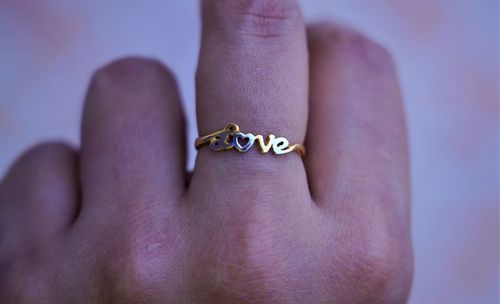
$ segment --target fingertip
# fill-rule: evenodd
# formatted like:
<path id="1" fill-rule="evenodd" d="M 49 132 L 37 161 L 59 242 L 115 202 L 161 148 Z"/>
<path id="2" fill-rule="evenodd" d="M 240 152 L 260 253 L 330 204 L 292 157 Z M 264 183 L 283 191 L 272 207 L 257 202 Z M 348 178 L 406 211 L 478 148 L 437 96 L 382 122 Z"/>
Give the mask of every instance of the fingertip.
<path id="1" fill-rule="evenodd" d="M 172 71 L 158 60 L 139 57 L 126 57 L 107 64 L 95 72 L 87 93 L 82 121 L 82 185 L 84 193 L 94 198 L 89 200 L 91 205 L 101 200 L 104 195 L 112 197 L 137 196 L 133 203 L 138 203 L 146 196 L 153 195 L 147 191 L 155 183 L 159 184 L 154 195 L 160 195 L 165 200 L 164 196 L 179 195 L 184 191 L 182 179 L 185 169 L 185 118 L 175 77 Z M 111 191 L 102 191 L 102 187 L 112 187 Z"/>
<path id="2" fill-rule="evenodd" d="M 47 141 L 30 147 L 25 151 L 16 159 L 4 178 L 18 178 L 19 175 L 28 171 L 35 171 L 35 173 L 48 175 L 48 180 L 50 180 L 50 176 L 54 174 L 59 174 L 67 169 L 66 165 L 76 161 L 77 155 L 76 149 L 70 144 L 64 141 Z"/>
<path id="3" fill-rule="evenodd" d="M 303 28 L 302 17 L 298 3 L 294 0 L 204 0 L 202 3 L 204 26 L 211 27 L 221 30 L 225 33 L 235 37 L 239 36 L 249 38 L 255 38 L 259 39 L 264 38 L 286 37 L 291 33 L 296 32 L 298 28 Z M 231 32 L 226 30 L 231 28 Z"/>
<path id="4" fill-rule="evenodd" d="M 63 142 L 48 142 L 32 147 L 20 156 L 8 172 L 0 186 L 0 229 L 4 236 L 1 245 L 13 252 L 21 248 L 32 246 L 50 240 L 53 236 L 69 228 L 73 222 L 79 210 L 79 178 L 77 161 L 78 155 L 71 146 Z"/>
<path id="5" fill-rule="evenodd" d="M 356 63 L 366 69 L 370 69 L 374 72 L 392 72 L 394 68 L 393 58 L 390 52 L 385 46 L 356 29 L 350 27 L 339 23 L 329 22 L 318 22 L 307 25 L 307 35 L 308 47 L 313 59 L 316 57 L 321 58 L 338 56 L 343 57 L 343 60 L 349 60 L 351 64 Z"/>

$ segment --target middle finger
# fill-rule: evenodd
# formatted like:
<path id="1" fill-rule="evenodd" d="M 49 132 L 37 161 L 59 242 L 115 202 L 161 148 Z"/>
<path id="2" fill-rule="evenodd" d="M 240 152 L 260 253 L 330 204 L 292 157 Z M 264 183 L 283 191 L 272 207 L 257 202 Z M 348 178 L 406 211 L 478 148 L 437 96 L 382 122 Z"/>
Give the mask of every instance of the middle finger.
<path id="1" fill-rule="evenodd" d="M 270 133 L 287 138 L 291 144 L 303 143 L 307 126 L 308 64 L 305 31 L 300 11 L 295 1 L 283 0 L 270 1 L 266 0 L 206 0 L 202 2 L 203 31 L 197 78 L 197 113 L 199 132 L 204 135 L 223 128 L 229 122 L 239 124 L 243 133 L 251 132 L 255 135 L 261 134 L 267 143 L 267 137 Z M 244 154 L 228 151 L 224 153 L 215 153 L 208 147 L 201 147 L 196 162 L 191 188 L 202 190 L 220 185 L 227 185 L 240 178 L 259 187 L 270 185 L 286 190 L 295 189 L 307 191 L 307 181 L 301 156 L 294 152 L 282 155 L 259 154 L 257 140 L 251 150 Z"/>

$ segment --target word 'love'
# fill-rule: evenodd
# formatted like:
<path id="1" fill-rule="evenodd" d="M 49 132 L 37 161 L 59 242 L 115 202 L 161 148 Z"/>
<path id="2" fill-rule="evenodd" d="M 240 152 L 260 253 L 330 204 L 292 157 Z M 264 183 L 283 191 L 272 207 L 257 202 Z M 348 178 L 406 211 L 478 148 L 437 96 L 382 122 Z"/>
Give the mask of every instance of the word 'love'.
<path id="1" fill-rule="evenodd" d="M 301 155 L 305 154 L 303 146 L 295 144 L 294 145 L 290 145 L 288 140 L 283 137 L 277 137 L 272 134 L 268 135 L 266 143 L 262 135 L 255 135 L 251 133 L 242 133 L 238 125 L 231 123 L 226 125 L 224 129 L 199 138 L 196 141 L 195 145 L 197 148 L 206 143 L 209 143 L 212 150 L 217 151 L 221 151 L 235 149 L 240 152 L 246 152 L 252 148 L 257 143 L 258 146 L 261 153 L 267 153 L 272 149 L 273 154 L 285 154 L 296 150 Z"/>

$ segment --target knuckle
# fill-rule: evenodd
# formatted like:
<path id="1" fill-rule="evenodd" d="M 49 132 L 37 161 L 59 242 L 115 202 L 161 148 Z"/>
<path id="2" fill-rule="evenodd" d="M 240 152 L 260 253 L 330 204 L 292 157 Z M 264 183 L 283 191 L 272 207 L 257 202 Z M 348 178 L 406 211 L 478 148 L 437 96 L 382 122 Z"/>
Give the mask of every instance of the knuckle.
<path id="1" fill-rule="evenodd" d="M 43 267 L 39 265 L 35 265 L 30 261 L 18 258 L 10 262 L 8 268 L 3 268 L 0 277 L 0 303 L 45 303 L 51 296 L 50 276 L 48 276 Z"/>
<path id="2" fill-rule="evenodd" d="M 167 262 L 165 258 L 166 247 L 161 243 L 132 236 L 128 240 L 121 243 L 117 250 L 113 251 L 113 254 L 107 258 L 105 263 L 106 283 L 110 300 L 117 302 L 148 299 L 152 301 L 155 296 L 159 295 L 166 286 L 168 272 L 166 268 Z"/>
<path id="3" fill-rule="evenodd" d="M 377 295 L 381 298 L 395 298 L 400 299 L 407 296 L 411 285 L 413 264 L 410 245 L 405 238 L 391 231 L 389 227 L 392 226 L 383 218 L 371 212 L 371 216 L 366 216 L 367 218 L 362 225 L 359 225 L 354 235 L 356 240 L 350 249 L 351 258 L 349 259 L 348 276 L 354 281 L 361 282 L 360 288 L 365 295 Z"/>
<path id="4" fill-rule="evenodd" d="M 167 79 L 168 81 L 173 80 L 173 75 L 160 61 L 153 59 L 138 57 L 127 57 L 113 61 L 97 70 L 92 77 L 92 84 L 98 88 L 104 88 L 115 87 L 133 90 L 158 79 Z"/>
<path id="5" fill-rule="evenodd" d="M 393 62 L 392 57 L 386 48 L 365 35 L 351 28 L 331 23 L 320 23 L 308 27 L 308 37 L 310 48 L 322 54 L 326 54 L 347 62 L 368 68 L 378 72 L 382 70 L 390 70 L 393 66 Z"/>
<path id="6" fill-rule="evenodd" d="M 226 0 L 222 1 L 213 1 L 213 12 L 217 20 L 221 21 L 224 29 L 231 28 L 235 28 L 240 34 L 262 38 L 270 38 L 284 35 L 296 31 L 301 21 L 300 13 L 297 5 L 294 1 L 282 0 Z"/>
<path id="7" fill-rule="evenodd" d="M 277 299 L 283 298 L 283 291 L 290 282 L 291 278 L 287 275 L 294 271 L 284 266 L 286 258 L 284 239 L 282 235 L 271 228 L 269 224 L 258 220 L 247 220 L 239 220 L 239 225 L 228 235 L 223 236 L 224 242 L 218 246 L 218 250 L 212 252 L 208 277 L 211 277 L 212 284 L 207 287 L 211 290 L 216 290 L 235 303 L 245 302 L 259 303 L 268 301 L 270 297 Z M 212 302 L 218 302 L 215 298 Z"/>
<path id="8" fill-rule="evenodd" d="M 389 276 L 393 265 L 396 261 L 390 251 L 390 247 L 388 243 L 385 235 L 374 235 L 375 233 L 369 233 L 373 235 L 366 238 L 360 241 L 354 253 L 355 259 L 352 261 L 354 265 L 354 271 L 366 278 L 375 279 L 378 281 L 385 281 Z"/>

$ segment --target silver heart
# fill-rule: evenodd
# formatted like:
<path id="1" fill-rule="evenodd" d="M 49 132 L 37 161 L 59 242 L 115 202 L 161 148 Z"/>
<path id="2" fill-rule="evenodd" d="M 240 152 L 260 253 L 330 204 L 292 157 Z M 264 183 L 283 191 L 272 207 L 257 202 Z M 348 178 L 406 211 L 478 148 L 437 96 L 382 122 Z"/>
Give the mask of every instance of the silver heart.
<path id="1" fill-rule="evenodd" d="M 232 144 L 239 152 L 245 152 L 249 150 L 252 146 L 255 140 L 255 136 L 251 133 L 249 133 L 245 134 L 241 132 L 237 132 L 233 135 Z M 247 144 L 242 145 L 239 140 L 249 140 L 245 143 Z"/>

